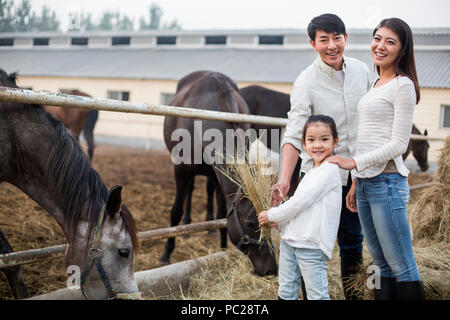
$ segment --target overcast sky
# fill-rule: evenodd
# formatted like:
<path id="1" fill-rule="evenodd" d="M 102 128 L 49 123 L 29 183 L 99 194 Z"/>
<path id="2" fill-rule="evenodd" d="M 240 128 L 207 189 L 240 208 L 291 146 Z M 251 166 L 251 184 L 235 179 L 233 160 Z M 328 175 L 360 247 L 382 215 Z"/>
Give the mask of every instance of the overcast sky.
<path id="1" fill-rule="evenodd" d="M 381 19 L 389 17 L 397 17 L 403 19 L 412 27 L 450 27 L 450 0 L 346 0 L 211 0 L 156 0 L 164 12 L 162 23 L 176 19 L 184 30 L 195 29 L 240 29 L 287 28 L 306 29 L 308 23 L 312 17 L 325 13 L 334 13 L 340 16 L 348 28 L 373 28 Z M 140 16 L 146 16 L 152 0 L 74 0 L 67 1 L 55 0 L 31 0 L 32 8 L 38 12 L 43 5 L 49 6 L 56 11 L 63 30 L 67 29 L 69 11 L 81 11 L 93 13 L 94 19 L 104 11 L 109 10 L 118 10 L 134 19 L 137 28 Z"/>

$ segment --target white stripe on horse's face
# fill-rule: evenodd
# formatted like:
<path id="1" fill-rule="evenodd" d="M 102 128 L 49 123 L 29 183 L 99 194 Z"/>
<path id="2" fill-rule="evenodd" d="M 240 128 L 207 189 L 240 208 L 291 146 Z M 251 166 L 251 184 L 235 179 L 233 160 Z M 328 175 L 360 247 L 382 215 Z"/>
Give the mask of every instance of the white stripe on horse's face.
<path id="1" fill-rule="evenodd" d="M 101 251 L 101 264 L 106 273 L 112 288 L 120 293 L 135 293 L 139 292 L 134 276 L 134 267 L 135 255 L 130 235 L 126 228 L 122 228 L 123 222 L 122 216 L 118 215 L 114 218 L 106 214 L 102 229 L 100 245 Z M 73 248 L 73 253 L 67 265 L 78 265 L 81 271 L 88 262 L 86 248 L 88 223 L 84 221 L 79 223 L 77 235 Z M 95 265 L 90 270 L 82 287 L 87 298 L 94 299 L 108 299 L 108 293 Z M 88 248 L 91 247 L 94 236 L 92 234 Z"/>

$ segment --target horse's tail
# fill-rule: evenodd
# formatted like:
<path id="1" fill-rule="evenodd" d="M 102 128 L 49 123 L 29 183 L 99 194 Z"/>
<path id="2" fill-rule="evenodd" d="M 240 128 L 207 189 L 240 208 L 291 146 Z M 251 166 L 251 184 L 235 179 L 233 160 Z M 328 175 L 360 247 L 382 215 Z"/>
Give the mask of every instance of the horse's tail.
<path id="1" fill-rule="evenodd" d="M 83 135 L 87 143 L 88 147 L 88 152 L 90 160 L 92 161 L 93 156 L 94 152 L 94 133 L 93 135 L 94 128 L 98 118 L 99 111 L 97 110 L 92 110 L 89 112 L 83 127 Z"/>

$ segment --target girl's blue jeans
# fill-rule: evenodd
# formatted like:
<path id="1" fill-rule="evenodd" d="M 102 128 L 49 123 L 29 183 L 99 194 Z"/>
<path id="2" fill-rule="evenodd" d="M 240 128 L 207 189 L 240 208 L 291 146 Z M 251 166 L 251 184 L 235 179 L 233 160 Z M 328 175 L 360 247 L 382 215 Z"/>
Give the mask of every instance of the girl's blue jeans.
<path id="1" fill-rule="evenodd" d="M 321 249 L 316 249 L 296 248 L 289 245 L 284 240 L 280 240 L 279 272 L 278 276 L 279 282 L 278 296 L 284 300 L 297 300 L 300 292 L 301 277 L 303 277 L 305 284 L 308 300 L 329 300 L 328 287 L 327 268 L 328 259 Z"/>
<path id="2" fill-rule="evenodd" d="M 374 265 L 379 267 L 381 277 L 396 277 L 398 282 L 407 281 L 416 281 L 420 280 L 416 262 L 414 257 L 410 230 L 408 222 L 408 204 L 410 192 L 407 178 L 395 173 L 384 173 L 372 178 L 357 178 L 357 192 L 356 190 L 358 214 L 366 241 L 367 248 L 371 255 Z"/>

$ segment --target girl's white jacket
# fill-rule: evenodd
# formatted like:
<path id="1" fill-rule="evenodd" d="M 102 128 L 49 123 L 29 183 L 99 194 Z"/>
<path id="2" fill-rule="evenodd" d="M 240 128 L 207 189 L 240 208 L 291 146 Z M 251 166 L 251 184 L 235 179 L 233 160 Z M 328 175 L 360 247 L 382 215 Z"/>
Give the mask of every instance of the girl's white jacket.
<path id="1" fill-rule="evenodd" d="M 319 167 L 309 170 L 305 175 L 298 186 L 294 194 L 289 200 L 277 207 L 271 208 L 268 212 L 269 221 L 278 223 L 281 230 L 281 238 L 295 247 L 312 248 L 320 249 L 331 259 L 338 231 L 342 201 L 342 183 L 338 166 L 324 161 Z"/>

